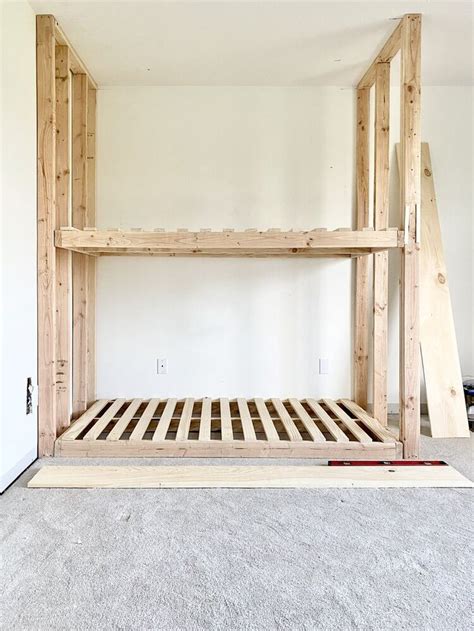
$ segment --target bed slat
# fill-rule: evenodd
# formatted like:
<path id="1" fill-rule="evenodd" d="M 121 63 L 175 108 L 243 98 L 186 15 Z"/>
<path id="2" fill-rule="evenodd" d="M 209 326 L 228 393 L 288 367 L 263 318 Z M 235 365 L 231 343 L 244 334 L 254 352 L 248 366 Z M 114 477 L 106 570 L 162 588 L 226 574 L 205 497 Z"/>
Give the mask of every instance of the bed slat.
<path id="1" fill-rule="evenodd" d="M 204 398 L 202 402 L 201 419 L 200 417 L 199 435 L 198 439 L 201 441 L 209 441 L 211 438 L 211 412 L 212 400 L 209 398 Z"/>
<path id="2" fill-rule="evenodd" d="M 105 429 L 115 415 L 118 411 L 123 405 L 126 401 L 126 399 L 116 399 L 109 408 L 103 415 L 84 436 L 83 440 L 87 441 L 96 440 L 99 436 Z"/>
<path id="3" fill-rule="evenodd" d="M 296 413 L 310 435 L 314 442 L 325 442 L 326 440 L 325 436 L 317 426 L 313 419 L 309 415 L 301 404 L 298 399 L 292 398 L 288 400 Z"/>
<path id="4" fill-rule="evenodd" d="M 322 401 L 326 404 L 337 417 L 361 443 L 372 443 L 372 438 L 349 416 L 337 403 L 331 399 L 323 399 Z"/>
<path id="5" fill-rule="evenodd" d="M 306 399 L 306 402 L 316 415 L 321 422 L 326 428 L 328 432 L 332 435 L 336 442 L 349 442 L 349 439 L 346 435 L 337 424 L 327 413 L 317 401 L 313 399 Z"/>
<path id="6" fill-rule="evenodd" d="M 286 432 L 289 437 L 290 441 L 294 441 L 299 442 L 303 440 L 303 439 L 296 426 L 293 420 L 288 413 L 281 400 L 276 398 L 271 399 L 272 403 L 276 410 L 284 426 Z"/>
<path id="7" fill-rule="evenodd" d="M 76 439 L 77 437 L 97 415 L 107 404 L 110 401 L 107 399 L 103 399 L 97 401 L 68 428 L 60 437 L 62 441 L 71 441 Z"/>
<path id="8" fill-rule="evenodd" d="M 346 399 L 343 399 L 339 401 L 348 409 L 375 434 L 375 436 L 383 442 L 393 442 L 397 439 L 390 432 L 375 419 L 371 417 L 359 406 L 356 403 Z"/>
<path id="9" fill-rule="evenodd" d="M 194 402 L 194 398 L 186 398 L 183 408 L 176 435 L 176 441 L 184 441 L 188 439 Z"/>
<path id="10" fill-rule="evenodd" d="M 273 421 L 268 411 L 266 404 L 262 398 L 258 398 L 253 400 L 254 401 L 268 441 L 279 441 L 280 439 L 279 435 L 273 423 Z"/>
<path id="11" fill-rule="evenodd" d="M 119 440 L 121 436 L 128 426 L 135 413 L 138 409 L 142 402 L 142 399 L 133 399 L 133 400 L 128 406 L 128 407 L 124 412 L 122 416 L 117 422 L 107 436 L 105 440 Z"/>
<path id="12" fill-rule="evenodd" d="M 233 441 L 233 434 L 231 418 L 229 402 L 228 398 L 221 398 L 219 401 L 220 408 L 221 422 L 221 435 L 222 441 Z"/>
<path id="13" fill-rule="evenodd" d="M 152 438 L 152 441 L 156 442 L 165 440 L 176 405 L 178 399 L 172 398 L 167 401 L 161 417 L 156 428 Z"/>
<path id="14" fill-rule="evenodd" d="M 143 413 L 137 423 L 131 434 L 130 439 L 132 441 L 138 441 L 142 440 L 145 433 L 159 403 L 160 399 L 154 398 L 149 401 Z"/>
<path id="15" fill-rule="evenodd" d="M 255 430 L 250 414 L 248 407 L 247 400 L 244 398 L 238 398 L 237 401 L 243 432 L 245 441 L 253 442 L 257 440 Z"/>

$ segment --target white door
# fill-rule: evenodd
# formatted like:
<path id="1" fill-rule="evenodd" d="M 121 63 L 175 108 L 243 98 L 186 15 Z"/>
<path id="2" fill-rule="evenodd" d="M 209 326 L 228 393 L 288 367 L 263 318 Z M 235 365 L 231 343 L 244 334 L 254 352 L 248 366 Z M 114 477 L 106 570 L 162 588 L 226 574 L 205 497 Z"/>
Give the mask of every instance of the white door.
<path id="1" fill-rule="evenodd" d="M 37 361 L 36 248 L 36 106 L 35 15 L 27 1 L 2 3 L 2 12 L 0 40 L 2 46 L 0 123 L 1 152 L 0 157 L 1 192 L 0 253 L 0 493 L 37 457 L 37 410 L 36 405 Z M 27 390 L 28 378 L 34 388 L 32 404 L 27 410 Z"/>

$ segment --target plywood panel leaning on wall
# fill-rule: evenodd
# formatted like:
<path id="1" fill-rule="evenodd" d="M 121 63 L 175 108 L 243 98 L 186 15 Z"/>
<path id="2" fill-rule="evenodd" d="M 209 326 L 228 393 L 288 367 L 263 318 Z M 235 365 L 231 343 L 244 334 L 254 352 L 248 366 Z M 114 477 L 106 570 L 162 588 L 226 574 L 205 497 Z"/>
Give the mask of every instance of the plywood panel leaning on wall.
<path id="1" fill-rule="evenodd" d="M 469 431 L 463 391 L 462 378 L 457 345 L 441 232 L 435 193 L 430 153 L 428 143 L 422 143 L 421 233 L 422 237 L 420 260 L 420 301 L 421 305 L 420 340 L 432 437 L 469 437 Z"/>

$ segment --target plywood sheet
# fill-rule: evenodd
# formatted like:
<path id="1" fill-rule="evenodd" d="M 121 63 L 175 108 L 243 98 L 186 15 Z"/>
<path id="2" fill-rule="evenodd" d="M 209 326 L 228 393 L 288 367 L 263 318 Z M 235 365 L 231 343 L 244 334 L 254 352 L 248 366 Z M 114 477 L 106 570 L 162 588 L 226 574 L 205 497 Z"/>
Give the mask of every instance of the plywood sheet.
<path id="1" fill-rule="evenodd" d="M 429 147 L 428 143 L 422 143 L 422 198 L 420 276 L 421 287 L 420 316 L 420 341 L 432 437 L 469 437 L 469 432 L 462 383 L 462 378 L 442 240 L 441 229 L 436 201 Z"/>

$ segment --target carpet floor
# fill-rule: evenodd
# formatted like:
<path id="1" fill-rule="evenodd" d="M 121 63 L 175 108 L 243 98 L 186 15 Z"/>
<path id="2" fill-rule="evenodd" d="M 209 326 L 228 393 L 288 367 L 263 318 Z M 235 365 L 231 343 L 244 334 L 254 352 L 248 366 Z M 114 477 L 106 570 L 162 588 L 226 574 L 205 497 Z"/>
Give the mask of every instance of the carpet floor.
<path id="1" fill-rule="evenodd" d="M 26 489 L 26 483 L 38 468 L 52 460 L 37 461 L 1 498 L 1 628 L 9 631 L 100 630 L 174 631 L 251 630 L 360 630 L 467 631 L 472 628 L 472 492 L 468 489 L 371 489 L 337 490 L 273 489 L 66 490 Z M 422 457 L 444 459 L 472 480 L 472 441 L 468 439 L 437 440 L 422 436 Z M 179 464 L 219 464 L 219 460 L 179 460 Z M 139 460 L 140 464 L 177 464 L 177 460 Z M 61 459 L 54 464 L 86 464 L 92 461 Z M 99 459 L 102 464 L 137 461 Z M 280 461 L 286 464 L 311 464 L 307 461 Z M 226 464 L 243 464 L 243 460 L 226 460 Z M 275 464 L 275 460 L 246 462 Z"/>

